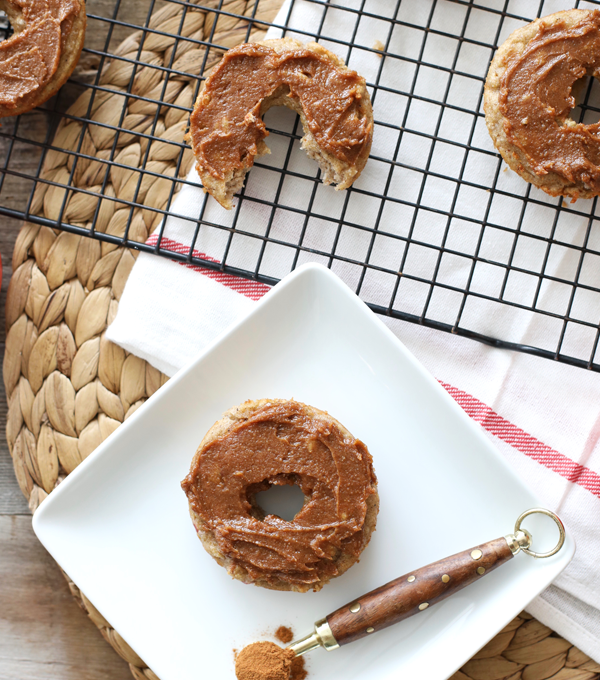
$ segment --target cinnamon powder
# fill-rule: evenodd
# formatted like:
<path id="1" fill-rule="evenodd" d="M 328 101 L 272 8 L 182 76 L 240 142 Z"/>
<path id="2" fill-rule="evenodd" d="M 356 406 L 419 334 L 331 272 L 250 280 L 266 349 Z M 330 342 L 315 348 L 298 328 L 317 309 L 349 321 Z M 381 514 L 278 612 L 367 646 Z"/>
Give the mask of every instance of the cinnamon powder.
<path id="1" fill-rule="evenodd" d="M 292 663 L 295 658 L 293 650 L 283 649 L 271 641 L 261 641 L 245 646 L 237 656 L 235 669 L 238 680 L 290 680 L 290 675 L 292 668 Z"/>
<path id="2" fill-rule="evenodd" d="M 289 680 L 305 680 L 308 674 L 304 665 L 304 657 L 294 657 L 291 667 Z M 275 631 L 275 637 L 281 642 L 288 645 L 292 640 L 294 636 L 291 628 L 283 625 Z"/>
<path id="3" fill-rule="evenodd" d="M 304 665 L 304 656 L 299 656 L 294 658 L 292 661 L 290 673 L 290 680 L 303 680 L 307 677 L 308 673 Z"/>
<path id="4" fill-rule="evenodd" d="M 275 633 L 275 637 L 281 642 L 285 644 L 289 644 L 293 638 L 293 632 L 291 628 L 281 625 Z"/>
<path id="5" fill-rule="evenodd" d="M 238 680 L 305 680 L 308 674 L 305 668 L 303 656 L 296 657 L 290 649 L 283 649 L 274 643 L 265 641 L 250 644 L 242 649 L 240 653 L 236 655 L 236 676 Z M 291 629 L 281 626 L 276 633 L 278 639 L 289 636 L 289 642 L 293 636 Z"/>

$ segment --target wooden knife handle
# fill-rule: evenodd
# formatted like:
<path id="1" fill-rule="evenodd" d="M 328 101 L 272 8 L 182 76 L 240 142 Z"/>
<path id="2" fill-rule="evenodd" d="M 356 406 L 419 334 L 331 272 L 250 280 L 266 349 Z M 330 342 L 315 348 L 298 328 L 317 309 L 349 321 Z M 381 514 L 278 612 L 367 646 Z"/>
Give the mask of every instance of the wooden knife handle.
<path id="1" fill-rule="evenodd" d="M 502 537 L 446 558 L 400 577 L 366 594 L 344 606 L 327 616 L 327 622 L 336 641 L 341 646 L 367 636 L 424 610 L 469 585 L 514 556 L 505 538 Z"/>

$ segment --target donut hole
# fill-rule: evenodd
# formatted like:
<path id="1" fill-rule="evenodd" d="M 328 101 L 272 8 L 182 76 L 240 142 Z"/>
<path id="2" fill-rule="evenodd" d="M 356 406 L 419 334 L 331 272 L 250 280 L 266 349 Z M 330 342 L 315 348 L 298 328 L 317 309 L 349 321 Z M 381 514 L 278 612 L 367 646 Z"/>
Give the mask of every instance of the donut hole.
<path id="1" fill-rule="evenodd" d="M 10 38 L 14 31 L 7 15 L 5 12 L 0 10 L 0 42 L 9 38 Z"/>
<path id="2" fill-rule="evenodd" d="M 581 123 L 588 125 L 594 124 L 600 122 L 600 80 L 590 73 L 575 81 L 570 92 L 575 99 L 576 105 L 570 112 L 565 122 L 566 126 Z"/>
<path id="3" fill-rule="evenodd" d="M 303 508 L 306 502 L 307 498 L 293 475 L 279 475 L 274 480 L 265 480 L 259 484 L 250 486 L 247 493 L 248 500 L 251 506 L 250 515 L 262 522 L 267 515 L 274 515 L 287 522 L 292 522 L 296 516 Z"/>

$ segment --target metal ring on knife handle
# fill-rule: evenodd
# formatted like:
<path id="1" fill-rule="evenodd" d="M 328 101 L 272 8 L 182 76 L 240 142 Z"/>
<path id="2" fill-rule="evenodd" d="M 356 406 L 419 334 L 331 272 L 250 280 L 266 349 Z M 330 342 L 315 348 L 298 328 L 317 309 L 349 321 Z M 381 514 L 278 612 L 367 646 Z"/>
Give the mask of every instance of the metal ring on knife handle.
<path id="1" fill-rule="evenodd" d="M 563 523 L 557 515 L 551 511 L 543 508 L 533 508 L 522 513 L 518 518 L 515 524 L 515 537 L 521 530 L 521 525 L 524 519 L 529 516 L 535 514 L 542 514 L 551 518 L 557 526 L 559 531 L 559 539 L 555 547 L 550 551 L 543 553 L 534 552 L 529 546 L 520 546 L 520 549 L 525 553 L 536 558 L 545 558 L 550 557 L 557 553 L 563 546 L 565 541 L 565 529 Z"/>

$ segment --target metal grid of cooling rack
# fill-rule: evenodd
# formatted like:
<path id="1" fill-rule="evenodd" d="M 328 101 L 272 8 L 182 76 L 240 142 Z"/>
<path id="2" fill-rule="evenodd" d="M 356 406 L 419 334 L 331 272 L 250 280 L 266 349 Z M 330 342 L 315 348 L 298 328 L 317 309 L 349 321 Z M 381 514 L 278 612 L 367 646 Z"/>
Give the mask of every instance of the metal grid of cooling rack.
<path id="1" fill-rule="evenodd" d="M 179 0 L 124 2 L 120 0 L 88 0 L 88 32 L 80 66 L 58 96 L 39 111 L 4 121 L 0 131 L 0 214 L 22 219 L 273 285 L 301 262 L 319 261 L 334 269 L 377 313 L 600 372 L 600 237 L 596 199 L 572 204 L 546 196 L 506 170 L 485 131 L 482 103 L 484 79 L 494 50 L 514 29 L 536 17 L 569 7 L 594 8 L 599 2 L 565 2 L 549 0 L 349 0 L 340 3 L 317 0 L 291 0 L 284 22 L 269 24 L 261 11 L 266 1 L 222 0 L 201 4 Z M 374 145 L 366 171 L 349 191 L 335 192 L 321 183 L 319 173 L 298 148 L 301 134 L 298 118 L 286 110 L 266 114 L 272 155 L 258 159 L 230 213 L 199 192 L 196 212 L 184 214 L 190 233 L 189 246 L 176 248 L 162 219 L 177 212 L 176 189 L 195 183 L 184 179 L 186 144 L 163 136 L 169 109 L 187 114 L 191 105 L 168 95 L 170 83 L 182 82 L 196 94 L 204 75 L 228 46 L 249 39 L 253 30 L 265 31 L 272 24 L 286 35 L 316 40 L 338 53 L 365 75 L 374 106 Z M 123 197 L 106 191 L 115 169 L 128 170 L 122 155 L 124 138 L 141 142 L 143 153 L 136 171 L 139 175 L 133 194 Z M 53 140 L 55 131 L 72 121 L 81 124 L 78 142 L 67 150 L 69 172 L 60 178 L 44 172 L 48 154 L 65 149 Z M 124 233 L 116 234 L 98 227 L 102 201 L 112 201 L 128 213 Z M 583 122 L 599 119 L 600 100 L 593 78 L 589 80 L 575 115 Z M 123 111 L 112 123 L 93 116 L 94 100 L 114 93 Z M 78 194 L 97 199 L 94 214 L 82 223 L 70 218 L 68 201 Z M 64 188 L 61 208 L 49 216 L 36 207 L 35 191 Z M 143 185 L 147 178 L 169 182 L 167 199 L 159 207 L 144 200 Z M 173 48 L 162 63 L 147 64 L 142 46 L 151 35 Z M 96 156 L 87 150 L 84 137 L 88 130 L 112 131 L 111 144 Z M 129 67 L 127 82 L 115 91 L 100 77 L 113 62 Z M 179 23 L 156 27 L 151 16 L 167 4 L 183 10 Z M 162 87 L 149 93 L 136 90 L 137 76 L 147 69 L 159 71 Z M 132 229 L 136 214 L 144 210 L 157 237 L 148 242 Z M 171 172 L 150 163 L 153 144 L 170 146 Z M 99 164 L 94 186 L 76 185 L 77 165 Z M 30 182 L 32 194 L 26 207 L 11 202 L 13 182 Z M 210 12 L 201 32 L 185 33 L 186 20 L 200 8 Z M 145 127 L 133 126 L 126 107 L 132 102 L 147 106 Z M 131 31 L 141 31 L 135 50 L 124 53 L 116 48 Z M 178 60 L 180 47 L 198 52 L 194 72 Z M 67 108 L 84 92 L 90 92 L 88 109 L 75 115 Z M 299 27 L 292 24 L 300 5 L 319 18 Z M 35 116 L 47 117 L 47 133 L 41 138 L 30 123 Z"/>

